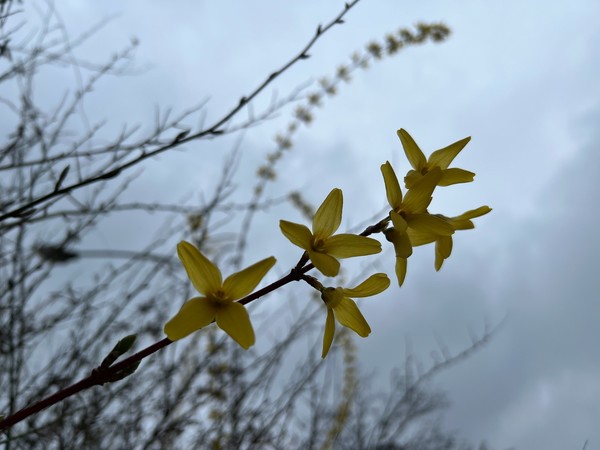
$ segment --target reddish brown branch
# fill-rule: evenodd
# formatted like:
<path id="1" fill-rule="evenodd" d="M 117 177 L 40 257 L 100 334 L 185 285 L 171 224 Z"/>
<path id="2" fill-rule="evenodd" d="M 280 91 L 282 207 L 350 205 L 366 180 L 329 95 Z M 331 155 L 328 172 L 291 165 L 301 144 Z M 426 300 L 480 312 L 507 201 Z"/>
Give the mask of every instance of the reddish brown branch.
<path id="1" fill-rule="evenodd" d="M 0 421 L 0 430 L 5 430 L 20 422 L 28 417 L 73 395 L 97 385 L 101 385 L 111 381 L 120 372 L 139 362 L 145 358 L 166 347 L 174 342 L 165 337 L 164 339 L 149 346 L 129 357 L 107 368 L 97 368 L 87 377 L 30 406 L 26 407 L 7 417 Z M 238 301 L 245 305 L 291 282 L 300 280 L 303 274 L 315 267 L 311 264 L 300 269 L 295 268 L 287 275 L 278 280 Z"/>
<path id="2" fill-rule="evenodd" d="M 30 416 L 73 395 L 96 385 L 101 385 L 110 381 L 110 378 L 122 370 L 141 360 L 172 343 L 168 338 L 166 338 L 151 345 L 118 363 L 104 370 L 96 369 L 87 377 L 74 384 L 67 387 L 46 398 L 11 415 L 0 421 L 0 430 L 7 429 Z"/>

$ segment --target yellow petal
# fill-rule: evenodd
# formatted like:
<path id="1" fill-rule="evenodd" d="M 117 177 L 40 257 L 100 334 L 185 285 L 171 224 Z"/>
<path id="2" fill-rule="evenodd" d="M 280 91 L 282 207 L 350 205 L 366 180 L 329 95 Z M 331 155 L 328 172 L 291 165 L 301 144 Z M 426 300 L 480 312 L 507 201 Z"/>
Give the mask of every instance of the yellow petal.
<path id="1" fill-rule="evenodd" d="M 404 218 L 399 214 L 394 211 L 390 211 L 390 217 L 394 228 L 399 232 L 405 232 L 408 226 L 408 225 Z"/>
<path id="2" fill-rule="evenodd" d="M 425 213 L 420 214 L 406 214 L 406 220 L 410 228 L 424 232 L 448 236 L 454 233 L 454 227 L 447 221 L 437 216 Z"/>
<path id="3" fill-rule="evenodd" d="M 335 276 L 339 273 L 340 263 L 334 257 L 327 254 L 309 250 L 308 253 L 310 259 L 313 264 L 322 274 L 330 277 Z"/>
<path id="4" fill-rule="evenodd" d="M 443 171 L 442 177 L 438 184 L 440 186 L 447 186 L 460 183 L 472 182 L 474 179 L 475 173 L 463 169 L 457 168 L 451 168 Z"/>
<path id="5" fill-rule="evenodd" d="M 439 253 L 435 252 L 435 263 L 434 261 L 435 270 L 438 271 L 440 270 L 443 264 L 444 260 L 444 259 Z"/>
<path id="6" fill-rule="evenodd" d="M 465 219 L 461 220 L 449 219 L 450 223 L 451 223 L 455 230 L 467 230 L 472 229 L 476 226 L 474 224 L 471 220 Z"/>
<path id="7" fill-rule="evenodd" d="M 322 358 L 325 358 L 331 346 L 333 339 L 335 330 L 335 326 L 334 317 L 332 309 L 327 308 L 327 315 L 324 333 L 323 345 L 322 354 Z"/>
<path id="8" fill-rule="evenodd" d="M 402 203 L 402 209 L 407 212 L 416 213 L 425 212 L 432 199 L 432 194 L 442 176 L 442 171 L 438 168 L 434 168 L 427 173 L 419 180 L 407 192 Z"/>
<path id="9" fill-rule="evenodd" d="M 196 289 L 202 294 L 207 295 L 221 288 L 222 284 L 222 276 L 219 268 L 209 260 L 193 245 L 185 241 L 181 241 L 177 246 L 177 253 L 187 273 L 188 277 Z"/>
<path id="10" fill-rule="evenodd" d="M 340 303 L 334 308 L 334 313 L 336 318 L 340 324 L 349 328 L 356 332 L 360 337 L 366 337 L 370 334 L 371 330 L 368 324 L 354 301 L 346 297 L 344 297 Z"/>
<path id="11" fill-rule="evenodd" d="M 313 233 L 316 239 L 325 239 L 332 235 L 339 227 L 342 218 L 343 196 L 341 189 L 334 188 L 323 202 L 315 214 L 312 227 Z"/>
<path id="12" fill-rule="evenodd" d="M 451 253 L 452 249 L 453 241 L 451 236 L 442 236 L 436 241 L 435 252 L 435 267 L 436 271 L 440 270 L 445 259 L 449 257 Z"/>
<path id="13" fill-rule="evenodd" d="M 475 225 L 469 220 L 474 218 L 479 217 L 488 213 L 492 210 L 489 206 L 482 206 L 472 210 L 467 211 L 459 216 L 453 217 L 448 219 L 449 221 L 456 230 L 472 229 Z"/>
<path id="14" fill-rule="evenodd" d="M 311 248 L 313 236 L 309 229 L 306 226 L 292 222 L 289 222 L 284 220 L 280 220 L 280 228 L 285 237 L 289 240 L 294 244 L 303 249 L 307 250 Z"/>
<path id="15" fill-rule="evenodd" d="M 246 350 L 255 343 L 255 337 L 248 313 L 243 305 L 235 302 L 225 304 L 221 304 L 216 315 L 216 324 L 239 344 Z"/>
<path id="16" fill-rule="evenodd" d="M 262 279 L 277 261 L 274 257 L 269 257 L 254 264 L 239 272 L 230 275 L 223 283 L 223 289 L 230 300 L 237 300 L 251 293 Z"/>
<path id="17" fill-rule="evenodd" d="M 376 295 L 384 291 L 389 287 L 390 281 L 388 277 L 385 273 L 378 273 L 373 275 L 372 275 L 356 287 L 350 289 L 342 288 L 342 291 L 345 296 L 354 298 L 365 297 Z"/>
<path id="18" fill-rule="evenodd" d="M 492 210 L 489 206 L 481 206 L 481 207 L 471 210 L 467 211 L 459 216 L 455 217 L 455 219 L 472 219 L 478 217 L 479 217 L 488 213 Z"/>
<path id="19" fill-rule="evenodd" d="M 436 241 L 439 237 L 439 235 L 434 233 L 408 228 L 407 230 L 407 234 L 409 238 L 410 242 L 412 246 L 419 246 L 428 244 Z"/>
<path id="20" fill-rule="evenodd" d="M 467 137 L 452 144 L 444 148 L 438 150 L 432 153 L 428 159 L 428 163 L 429 167 L 434 167 L 436 166 L 442 169 L 447 169 L 452 161 L 458 154 L 468 143 L 471 139 L 471 137 Z"/>
<path id="21" fill-rule="evenodd" d="M 418 180 L 419 181 L 423 176 L 421 173 L 414 170 L 409 170 L 404 178 L 405 187 L 410 190 Z"/>
<path id="22" fill-rule="evenodd" d="M 444 258 L 448 258 L 452 252 L 453 241 L 451 236 L 441 236 L 436 242 L 436 252 L 440 254 Z"/>
<path id="23" fill-rule="evenodd" d="M 362 236 L 351 234 L 338 234 L 327 239 L 321 248 L 323 252 L 338 258 L 345 258 L 375 254 L 381 252 L 381 243 L 374 239 Z"/>
<path id="24" fill-rule="evenodd" d="M 398 257 L 407 258 L 411 256 L 413 252 L 411 242 L 406 232 L 401 232 L 393 228 L 385 231 L 386 239 L 393 243 L 395 251 L 395 255 Z"/>
<path id="25" fill-rule="evenodd" d="M 406 130 L 401 129 L 396 132 L 400 139 L 405 153 L 409 162 L 414 169 L 419 172 L 427 165 L 427 161 L 425 156 L 416 143 Z"/>
<path id="26" fill-rule="evenodd" d="M 182 306 L 178 313 L 165 324 L 164 328 L 164 332 L 171 341 L 175 341 L 181 339 L 198 330 L 210 324 L 215 319 L 216 309 L 212 302 L 203 297 L 197 297 L 189 300 Z"/>
<path id="27" fill-rule="evenodd" d="M 395 270 L 398 281 L 399 286 L 401 287 L 405 279 L 406 274 L 407 270 L 407 259 L 405 258 L 397 257 L 396 259 Z"/>
<path id="28" fill-rule="evenodd" d="M 389 161 L 385 161 L 387 162 L 381 166 L 381 170 L 384 180 L 385 187 L 386 191 L 386 195 L 390 206 L 393 210 L 399 211 L 401 207 L 402 201 L 402 194 L 400 186 L 398 180 L 394 171 Z"/>

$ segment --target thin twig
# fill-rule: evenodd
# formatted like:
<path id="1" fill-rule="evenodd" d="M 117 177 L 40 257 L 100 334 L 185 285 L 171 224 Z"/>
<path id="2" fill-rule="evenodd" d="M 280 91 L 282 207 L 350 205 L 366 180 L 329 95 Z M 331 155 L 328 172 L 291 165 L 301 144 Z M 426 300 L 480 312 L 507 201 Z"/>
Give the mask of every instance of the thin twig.
<path id="1" fill-rule="evenodd" d="M 178 136 L 172 141 L 153 150 L 146 152 L 129 161 L 105 170 L 98 174 L 71 184 L 37 197 L 20 206 L 0 215 L 0 221 L 19 216 L 31 211 L 40 205 L 52 199 L 66 194 L 86 186 L 105 180 L 117 177 L 124 171 L 151 157 L 195 140 L 211 136 L 218 136 L 226 131 L 222 128 L 252 100 L 277 78 L 300 61 L 310 57 L 308 52 L 323 35 L 334 26 L 344 23 L 342 19 L 360 0 L 355 0 L 345 4 L 344 9 L 331 21 L 327 25 L 318 27 L 314 35 L 299 53 L 280 68 L 272 73 L 256 88 L 249 94 L 241 98 L 236 106 L 209 127 L 196 133 L 188 135 L 182 138 Z"/>

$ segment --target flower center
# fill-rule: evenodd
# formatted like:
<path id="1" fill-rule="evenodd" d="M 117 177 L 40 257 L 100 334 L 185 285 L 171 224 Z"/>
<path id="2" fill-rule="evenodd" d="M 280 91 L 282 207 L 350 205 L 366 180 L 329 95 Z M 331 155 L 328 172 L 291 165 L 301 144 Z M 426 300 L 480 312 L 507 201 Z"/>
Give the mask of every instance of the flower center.
<path id="1" fill-rule="evenodd" d="M 395 212 L 399 215 L 404 219 L 406 220 L 406 215 L 409 213 L 400 208 L 397 209 L 394 209 L 394 213 Z"/>
<path id="2" fill-rule="evenodd" d="M 218 289 L 207 296 L 211 301 L 217 304 L 221 304 L 230 302 L 231 301 L 228 296 L 222 289 Z"/>
<path id="3" fill-rule="evenodd" d="M 342 300 L 344 296 L 342 292 L 339 288 L 328 287 L 323 289 L 321 297 L 328 308 L 335 308 Z"/>
<path id="4" fill-rule="evenodd" d="M 314 237 L 313 239 L 312 246 L 313 250 L 317 251 L 321 251 L 324 245 L 324 240 L 319 238 Z"/>

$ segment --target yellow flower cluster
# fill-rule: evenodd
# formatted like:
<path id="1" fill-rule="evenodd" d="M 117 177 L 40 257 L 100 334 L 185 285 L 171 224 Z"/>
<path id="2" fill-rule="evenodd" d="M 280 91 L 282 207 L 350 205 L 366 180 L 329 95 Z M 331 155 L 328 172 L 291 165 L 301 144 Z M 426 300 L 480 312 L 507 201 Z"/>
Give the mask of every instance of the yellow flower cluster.
<path id="1" fill-rule="evenodd" d="M 384 180 L 388 202 L 392 209 L 388 215 L 393 226 L 384 230 L 385 238 L 394 245 L 396 256 L 396 264 L 395 269 L 399 285 L 403 284 L 407 269 L 407 260 L 411 256 L 413 247 L 435 242 L 435 268 L 439 271 L 445 259 L 450 256 L 452 248 L 452 234 L 457 230 L 473 228 L 472 219 L 488 213 L 492 210 L 486 205 L 454 217 L 430 214 L 427 209 L 432 199 L 433 192 L 437 186 L 445 186 L 473 181 L 475 174 L 460 168 L 448 168 L 453 160 L 471 139 L 465 138 L 434 152 L 427 158 L 410 135 L 403 128 L 397 132 L 408 160 L 412 167 L 404 179 L 407 191 L 404 197 L 395 173 L 389 161 L 382 165 L 381 170 Z"/>
<path id="2" fill-rule="evenodd" d="M 306 254 L 312 263 L 324 276 L 336 276 L 339 272 L 340 264 L 337 258 L 344 258 L 369 255 L 381 252 L 381 243 L 374 239 L 353 234 L 335 234 L 341 222 L 343 205 L 343 195 L 340 189 L 334 188 L 321 205 L 315 214 L 312 225 L 312 232 L 306 226 L 284 220 L 280 220 L 280 227 L 282 232 L 292 243 L 305 250 Z M 357 287 L 350 289 L 339 287 L 324 287 L 315 280 L 310 284 L 321 292 L 321 296 L 327 308 L 327 316 L 323 343 L 322 358 L 327 355 L 333 340 L 335 328 L 335 318 L 340 324 L 354 330 L 361 338 L 369 335 L 371 330 L 356 304 L 350 297 L 365 297 L 375 295 L 386 290 L 390 283 L 389 279 L 386 274 L 380 273 L 371 276 Z"/>
<path id="3" fill-rule="evenodd" d="M 455 217 L 433 214 L 428 211 L 435 188 L 473 181 L 475 174 L 464 169 L 448 167 L 471 138 L 466 138 L 434 152 L 427 158 L 410 135 L 401 128 L 398 134 L 411 167 L 404 179 L 407 191 L 404 196 L 395 172 L 389 161 L 381 166 L 388 202 L 391 208 L 387 217 L 362 234 L 382 232 L 393 245 L 396 257 L 395 270 L 399 285 L 403 284 L 406 275 L 408 258 L 412 255 L 413 247 L 435 242 L 435 267 L 438 271 L 451 253 L 453 244 L 452 235 L 458 230 L 474 228 L 472 220 L 491 211 L 488 206 L 482 206 Z M 238 300 L 250 294 L 275 263 L 275 258 L 269 257 L 223 280 L 220 270 L 193 245 L 184 241 L 177 246 L 178 255 L 192 283 L 202 296 L 189 299 L 174 317 L 165 324 L 164 330 L 169 340 L 178 340 L 203 327 L 214 322 L 246 350 L 255 342 L 254 332 L 247 311 Z M 305 251 L 299 265 L 309 260 L 324 275 L 330 277 L 338 275 L 341 266 L 338 259 L 376 254 L 382 251 L 380 242 L 367 236 L 352 234 L 335 234 L 341 224 L 343 204 L 343 192 L 336 188 L 331 191 L 315 213 L 311 229 L 302 224 L 281 220 L 280 229 L 288 240 Z M 327 311 L 322 353 L 324 359 L 333 343 L 336 320 L 362 337 L 369 336 L 371 329 L 352 298 L 374 296 L 388 288 L 390 281 L 386 274 L 376 273 L 354 288 L 324 287 L 316 278 L 305 276 L 306 266 L 294 279 L 302 278 L 320 292 Z"/>

